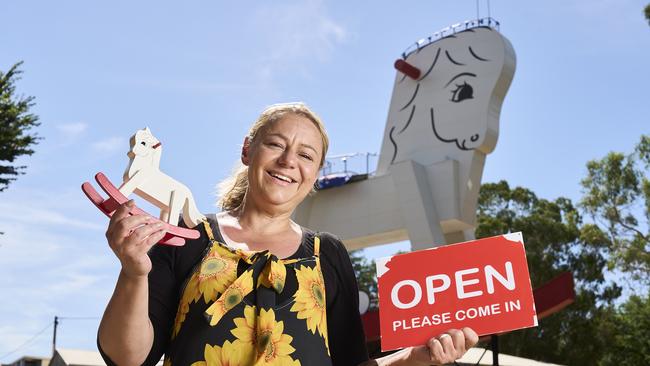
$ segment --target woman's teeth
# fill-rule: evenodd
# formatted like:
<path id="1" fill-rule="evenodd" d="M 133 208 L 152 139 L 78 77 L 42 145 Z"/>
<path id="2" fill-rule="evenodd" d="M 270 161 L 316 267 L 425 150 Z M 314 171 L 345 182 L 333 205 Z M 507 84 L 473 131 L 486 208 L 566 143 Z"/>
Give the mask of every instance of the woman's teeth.
<path id="1" fill-rule="evenodd" d="M 284 181 L 290 183 L 294 182 L 293 181 L 291 178 L 278 174 L 272 173 L 268 173 L 272 176 L 276 178 Z"/>

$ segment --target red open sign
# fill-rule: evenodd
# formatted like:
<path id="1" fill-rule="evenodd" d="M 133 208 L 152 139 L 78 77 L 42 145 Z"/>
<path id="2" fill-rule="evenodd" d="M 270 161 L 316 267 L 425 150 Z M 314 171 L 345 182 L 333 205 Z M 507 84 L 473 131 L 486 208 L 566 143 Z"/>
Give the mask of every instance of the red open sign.
<path id="1" fill-rule="evenodd" d="M 522 235 L 518 233 L 504 235 L 398 255 L 377 260 L 381 339 L 382 351 L 423 344 L 430 338 L 451 328 L 472 327 L 479 335 L 494 334 L 538 325 Z"/>

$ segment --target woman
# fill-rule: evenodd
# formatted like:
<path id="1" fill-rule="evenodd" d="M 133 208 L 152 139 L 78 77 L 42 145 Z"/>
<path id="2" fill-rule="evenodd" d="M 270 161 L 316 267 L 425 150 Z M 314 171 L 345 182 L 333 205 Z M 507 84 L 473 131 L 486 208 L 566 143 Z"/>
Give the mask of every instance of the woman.
<path id="1" fill-rule="evenodd" d="M 113 214 L 106 233 L 109 244 L 122 266 L 114 293 L 107 307 L 98 332 L 98 346 L 108 364 L 128 365 L 155 364 L 165 352 L 166 365 L 360 365 L 441 364 L 455 360 L 477 342 L 478 336 L 471 329 L 453 330 L 433 338 L 424 346 L 412 347 L 378 360 L 368 360 L 358 308 L 358 292 L 353 270 L 345 248 L 337 238 L 327 233 L 316 233 L 293 222 L 290 214 L 312 190 L 328 149 L 328 139 L 320 119 L 302 103 L 272 105 L 262 113 L 245 138 L 241 155 L 242 167 L 222 187 L 220 205 L 224 210 L 198 227 L 202 236 L 181 247 L 153 246 L 165 235 L 161 225 L 143 215 L 128 216 L 133 202 L 123 205 Z"/>

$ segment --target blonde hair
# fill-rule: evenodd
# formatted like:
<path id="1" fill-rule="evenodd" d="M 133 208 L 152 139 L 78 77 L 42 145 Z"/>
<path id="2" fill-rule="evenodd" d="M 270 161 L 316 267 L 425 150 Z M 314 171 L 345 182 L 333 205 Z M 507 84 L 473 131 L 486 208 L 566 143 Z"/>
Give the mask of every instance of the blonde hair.
<path id="1" fill-rule="evenodd" d="M 281 119 L 288 114 L 292 114 L 304 117 L 310 120 L 316 127 L 321 135 L 323 148 L 319 167 L 322 168 L 329 145 L 329 141 L 327 133 L 321 120 L 308 106 L 301 102 L 295 102 L 293 103 L 284 103 L 271 105 L 265 109 L 251 127 L 247 135 L 250 145 L 263 134 L 268 126 Z M 225 211 L 230 211 L 235 210 L 241 207 L 244 201 L 248 187 L 248 167 L 244 165 L 240 162 L 229 177 L 219 183 L 217 187 L 219 199 L 217 205 Z M 311 193 L 315 193 L 314 188 Z"/>

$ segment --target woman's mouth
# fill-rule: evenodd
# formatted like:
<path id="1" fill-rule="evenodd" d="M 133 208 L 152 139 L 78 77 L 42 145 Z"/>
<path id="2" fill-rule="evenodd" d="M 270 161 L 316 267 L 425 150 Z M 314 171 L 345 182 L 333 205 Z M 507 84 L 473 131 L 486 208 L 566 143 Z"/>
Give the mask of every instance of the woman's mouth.
<path id="1" fill-rule="evenodd" d="M 266 171 L 267 174 L 276 182 L 282 185 L 288 185 L 296 182 L 295 180 L 290 177 L 287 176 L 279 173 L 270 171 Z"/>

